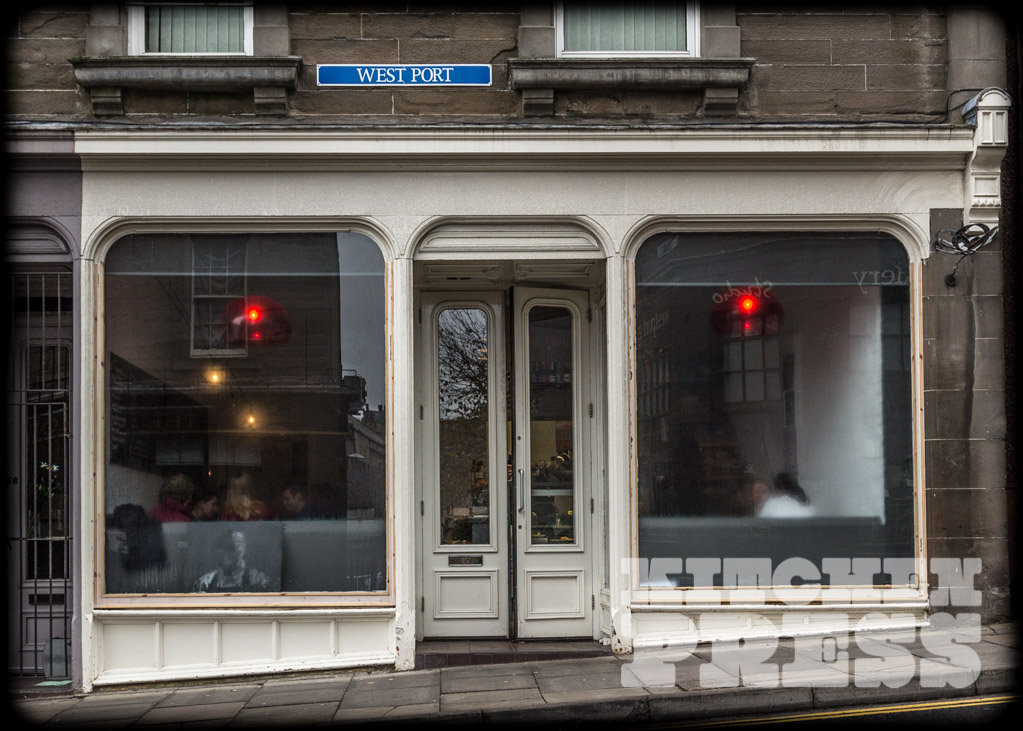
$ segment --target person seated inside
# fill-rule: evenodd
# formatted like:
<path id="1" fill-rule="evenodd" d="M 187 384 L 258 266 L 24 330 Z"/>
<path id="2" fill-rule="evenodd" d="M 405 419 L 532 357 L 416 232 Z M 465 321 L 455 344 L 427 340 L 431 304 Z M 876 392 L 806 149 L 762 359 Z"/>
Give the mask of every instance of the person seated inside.
<path id="1" fill-rule="evenodd" d="M 189 477 L 179 473 L 166 479 L 159 490 L 158 499 L 158 504 L 148 511 L 149 517 L 160 522 L 190 522 L 192 518 L 189 512 L 189 502 L 195 489 L 194 485 Z"/>
<path id="2" fill-rule="evenodd" d="M 219 559 L 217 568 L 199 577 L 193 584 L 192 591 L 198 593 L 243 591 L 241 592 L 266 591 L 271 588 L 270 578 L 260 570 L 248 564 L 246 536 L 239 530 L 231 530 L 222 534 L 216 542 L 215 548 Z"/>
<path id="3" fill-rule="evenodd" d="M 769 484 L 766 480 L 760 479 L 754 482 L 754 493 L 759 507 L 757 513 L 758 517 L 777 518 L 793 518 L 814 516 L 815 512 L 805 492 L 799 485 L 793 473 L 783 472 L 774 477 L 773 484 Z"/>
<path id="4" fill-rule="evenodd" d="M 218 520 L 218 505 L 219 493 L 216 489 L 209 487 L 195 489 L 193 495 L 189 513 L 193 521 L 201 522 Z"/>
<path id="5" fill-rule="evenodd" d="M 280 520 L 307 520 L 317 517 L 316 512 L 311 504 L 306 501 L 305 495 L 306 491 L 305 487 L 291 482 L 283 491 L 281 495 L 281 503 Z"/>
<path id="6" fill-rule="evenodd" d="M 253 497 L 254 487 L 252 478 L 247 472 L 237 472 L 229 479 L 224 499 L 224 508 L 219 520 L 226 521 L 249 521 L 272 520 L 274 516 L 271 509 L 263 502 Z"/>

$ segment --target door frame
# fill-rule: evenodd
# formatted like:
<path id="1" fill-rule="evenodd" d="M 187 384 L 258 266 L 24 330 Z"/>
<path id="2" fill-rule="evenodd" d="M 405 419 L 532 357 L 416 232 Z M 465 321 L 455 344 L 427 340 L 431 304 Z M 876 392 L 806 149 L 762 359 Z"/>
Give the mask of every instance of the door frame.
<path id="1" fill-rule="evenodd" d="M 415 518 L 415 535 L 411 546 L 416 552 L 416 639 L 490 635 L 430 632 L 427 614 L 433 612 L 433 602 L 427 595 L 429 555 L 434 554 L 435 527 L 426 520 L 433 511 L 426 510 L 427 486 L 434 490 L 436 478 L 427 474 L 436 468 L 436 443 L 426 444 L 435 432 L 425 424 L 436 398 L 436 345 L 434 341 L 438 307 L 484 304 L 493 308 L 501 330 L 490 332 L 493 352 L 489 393 L 493 402 L 490 451 L 492 456 L 512 451 L 504 435 L 513 440 L 519 427 L 506 399 L 505 377 L 516 379 L 516 370 L 524 367 L 528 378 L 528 361 L 518 354 L 522 339 L 513 331 L 518 314 L 511 298 L 516 288 L 501 286 L 492 288 L 429 290 L 416 288 L 414 304 L 417 324 L 414 365 L 416 406 L 415 435 L 415 474 L 414 499 L 419 503 Z M 603 363 L 598 347 L 604 335 L 599 317 L 593 317 L 595 298 L 601 295 L 592 288 L 541 287 L 537 288 L 518 287 L 519 291 L 530 289 L 557 305 L 564 305 L 567 298 L 583 296 L 583 302 L 575 306 L 574 366 L 575 380 L 584 391 L 577 396 L 574 415 L 578 426 L 576 443 L 583 454 L 576 458 L 585 476 L 576 477 L 581 489 L 578 499 L 578 530 L 586 543 L 572 552 L 582 556 L 586 590 L 581 598 L 587 628 L 586 632 L 557 633 L 550 636 L 601 638 L 601 588 L 606 581 L 604 574 L 603 520 L 606 479 L 602 451 L 601 421 L 606 413 Z M 517 464 L 513 466 L 513 489 L 506 489 L 505 461 L 491 458 L 492 508 L 497 510 L 491 522 L 491 536 L 499 547 L 503 541 L 505 564 L 499 571 L 499 599 L 507 630 L 501 635 L 513 639 L 525 638 L 519 629 L 523 614 L 518 607 L 523 590 L 518 557 L 520 542 L 516 540 L 512 512 L 516 509 L 518 497 Z M 485 553 L 469 545 L 441 553 Z M 512 389 L 512 398 L 517 400 L 518 386 Z M 502 523 L 496 516 L 497 512 L 505 515 Z M 492 428 L 495 417 L 500 428 Z"/>

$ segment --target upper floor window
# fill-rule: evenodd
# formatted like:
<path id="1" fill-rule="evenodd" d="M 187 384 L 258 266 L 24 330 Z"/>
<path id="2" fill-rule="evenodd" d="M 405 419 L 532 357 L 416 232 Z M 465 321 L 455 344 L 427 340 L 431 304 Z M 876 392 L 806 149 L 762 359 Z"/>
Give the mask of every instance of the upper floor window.
<path id="1" fill-rule="evenodd" d="M 698 23 L 696 2 L 673 2 L 669 0 L 658 0 L 647 2 L 606 2 L 599 0 L 566 0 L 558 3 L 557 12 L 559 55 L 600 57 L 615 56 L 676 56 L 689 57 L 698 55 Z"/>
<path id="2" fill-rule="evenodd" d="M 253 55 L 253 9 L 251 3 L 244 2 L 207 4 L 199 3 L 177 3 L 139 2 L 128 5 L 129 35 L 129 55 L 158 54 L 193 55 Z"/>

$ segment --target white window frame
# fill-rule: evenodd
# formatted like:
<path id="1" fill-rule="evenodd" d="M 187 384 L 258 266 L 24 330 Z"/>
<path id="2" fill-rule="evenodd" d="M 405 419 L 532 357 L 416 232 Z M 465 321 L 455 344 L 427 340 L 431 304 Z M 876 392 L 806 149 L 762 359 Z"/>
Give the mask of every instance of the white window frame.
<path id="1" fill-rule="evenodd" d="M 128 56 L 159 56 L 163 57 L 196 56 L 253 56 L 253 8 L 251 2 L 231 2 L 214 4 L 223 5 L 244 6 L 243 12 L 244 52 L 209 53 L 205 52 L 149 52 L 145 50 L 146 29 L 145 20 L 145 12 L 146 6 L 168 5 L 197 6 L 209 5 L 209 3 L 189 2 L 145 2 L 140 1 L 131 3 L 127 6 L 128 16 Z"/>
<path id="2" fill-rule="evenodd" d="M 695 58 L 700 56 L 700 38 L 701 34 L 699 4 L 696 0 L 686 0 L 686 43 L 688 51 L 566 51 L 564 47 L 565 28 L 564 17 L 564 0 L 557 0 L 555 7 L 555 18 L 556 56 L 567 58 Z"/>

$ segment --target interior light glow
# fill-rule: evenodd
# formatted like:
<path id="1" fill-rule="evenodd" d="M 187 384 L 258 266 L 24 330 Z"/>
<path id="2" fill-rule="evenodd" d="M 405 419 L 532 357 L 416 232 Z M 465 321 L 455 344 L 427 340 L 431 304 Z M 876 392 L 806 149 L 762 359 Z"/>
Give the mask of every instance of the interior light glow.
<path id="1" fill-rule="evenodd" d="M 253 307 L 248 309 L 248 319 L 252 322 L 258 321 L 261 317 L 261 312 L 259 308 Z"/>
<path id="2" fill-rule="evenodd" d="M 756 297 L 749 295 L 744 295 L 739 299 L 738 304 L 740 311 L 746 314 L 749 314 L 755 311 L 758 307 L 759 303 Z"/>

